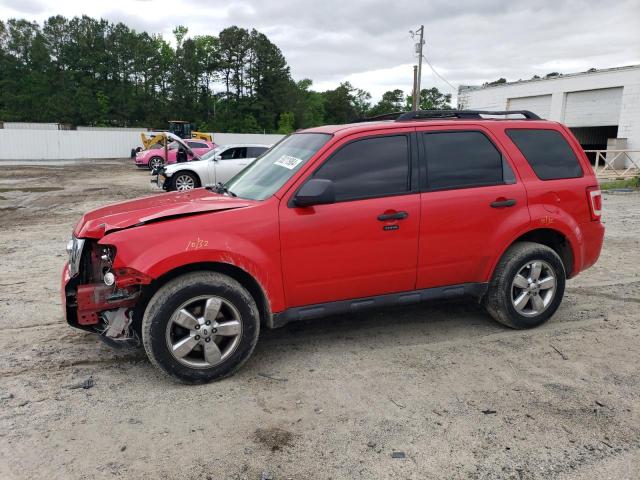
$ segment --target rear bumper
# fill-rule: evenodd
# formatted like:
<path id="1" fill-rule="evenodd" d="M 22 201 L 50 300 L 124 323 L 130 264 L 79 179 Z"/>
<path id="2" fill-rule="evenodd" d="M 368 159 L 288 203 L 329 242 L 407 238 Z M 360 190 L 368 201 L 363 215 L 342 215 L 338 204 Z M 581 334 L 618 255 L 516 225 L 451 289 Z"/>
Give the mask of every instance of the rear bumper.
<path id="1" fill-rule="evenodd" d="M 582 224 L 581 227 L 583 241 L 582 243 L 581 260 L 572 273 L 572 277 L 594 265 L 600 256 L 603 244 L 605 229 L 601 222 L 597 221 L 590 221 Z"/>

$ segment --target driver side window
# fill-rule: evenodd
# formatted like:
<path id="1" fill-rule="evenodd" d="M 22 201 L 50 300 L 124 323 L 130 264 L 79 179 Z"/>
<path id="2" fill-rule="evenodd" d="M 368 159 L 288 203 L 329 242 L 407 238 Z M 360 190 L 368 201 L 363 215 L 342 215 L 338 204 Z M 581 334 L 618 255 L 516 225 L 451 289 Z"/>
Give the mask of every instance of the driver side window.
<path id="1" fill-rule="evenodd" d="M 340 149 L 319 168 L 312 177 L 330 180 L 334 182 L 336 202 L 403 194 L 411 191 L 410 173 L 410 160 L 408 139 L 407 135 L 390 135 L 357 140 L 350 143 Z"/>
<path id="2" fill-rule="evenodd" d="M 222 160 L 246 158 L 246 148 L 238 147 L 234 147 L 236 148 L 231 148 L 225 151 L 221 154 L 221 158 Z"/>

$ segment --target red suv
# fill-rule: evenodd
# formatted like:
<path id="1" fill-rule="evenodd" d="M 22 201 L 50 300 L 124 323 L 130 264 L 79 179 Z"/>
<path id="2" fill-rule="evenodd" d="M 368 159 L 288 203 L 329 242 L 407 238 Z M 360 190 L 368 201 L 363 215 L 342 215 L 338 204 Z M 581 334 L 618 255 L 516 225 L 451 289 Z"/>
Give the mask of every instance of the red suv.
<path id="1" fill-rule="evenodd" d="M 559 123 L 541 120 L 531 112 L 421 111 L 388 116 L 383 120 L 308 129 L 285 138 L 224 185 L 133 200 L 101 208 L 85 214 L 75 227 L 63 276 L 62 299 L 69 325 L 96 333 L 113 346 L 142 343 L 153 365 L 183 382 L 206 382 L 232 374 L 248 359 L 256 344 L 261 326 L 272 328 L 294 321 L 373 308 L 464 296 L 477 298 L 496 320 L 513 328 L 528 328 L 540 325 L 553 315 L 562 300 L 566 280 L 594 264 L 601 250 L 604 229 L 600 221 L 601 193 L 587 158 L 568 129 Z M 494 116 L 521 114 L 524 119 L 498 119 Z"/>

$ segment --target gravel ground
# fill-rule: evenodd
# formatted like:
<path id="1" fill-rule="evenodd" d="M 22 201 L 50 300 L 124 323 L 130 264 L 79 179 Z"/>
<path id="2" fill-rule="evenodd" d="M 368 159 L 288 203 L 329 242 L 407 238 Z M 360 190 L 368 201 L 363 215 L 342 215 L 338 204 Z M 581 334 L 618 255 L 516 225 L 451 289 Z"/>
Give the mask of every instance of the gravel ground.
<path id="1" fill-rule="evenodd" d="M 128 161 L 0 165 L 0 478 L 92 479 L 113 478 L 179 479 L 351 479 L 396 478 L 632 479 L 640 477 L 640 314 L 640 194 L 605 194 L 606 241 L 599 264 L 568 283 L 564 304 L 550 322 L 534 331 L 513 331 L 496 324 L 475 303 L 438 303 L 293 324 L 276 331 L 264 331 L 252 358 L 235 377 L 205 386 L 181 386 L 158 373 L 140 352 L 118 352 L 107 348 L 94 336 L 69 328 L 60 313 L 59 278 L 71 229 L 83 211 L 115 201 L 150 193 L 148 172 L 138 170 Z M 93 388 L 72 388 L 91 377 Z"/>

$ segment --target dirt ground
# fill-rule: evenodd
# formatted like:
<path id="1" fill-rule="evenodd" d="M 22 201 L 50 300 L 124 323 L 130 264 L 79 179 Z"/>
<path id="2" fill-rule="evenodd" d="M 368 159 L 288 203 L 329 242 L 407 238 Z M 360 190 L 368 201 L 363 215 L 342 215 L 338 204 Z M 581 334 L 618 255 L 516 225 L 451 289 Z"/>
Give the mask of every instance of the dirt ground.
<path id="1" fill-rule="evenodd" d="M 155 479 L 363 479 L 396 478 L 632 479 L 640 476 L 640 194 L 605 194 L 606 242 L 599 264 L 568 283 L 566 298 L 551 322 L 533 331 L 513 331 L 498 325 L 474 303 L 438 303 L 293 324 L 276 331 L 263 331 L 253 356 L 237 375 L 204 387 L 178 385 L 154 370 L 142 351 L 118 352 L 106 347 L 94 336 L 69 328 L 62 317 L 59 296 L 59 278 L 71 229 L 84 211 L 113 201 L 150 194 L 149 175 L 125 161 L 0 164 L 0 479 L 53 479 L 136 478 Z M 93 388 L 70 388 L 92 377 Z"/>

